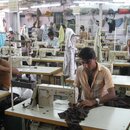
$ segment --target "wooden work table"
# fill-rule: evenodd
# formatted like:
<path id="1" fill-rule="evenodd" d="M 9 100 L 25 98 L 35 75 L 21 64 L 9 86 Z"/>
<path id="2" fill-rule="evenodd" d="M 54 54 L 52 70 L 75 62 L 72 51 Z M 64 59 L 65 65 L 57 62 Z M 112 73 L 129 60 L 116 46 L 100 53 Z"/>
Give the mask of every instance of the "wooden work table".
<path id="1" fill-rule="evenodd" d="M 93 108 L 88 114 L 88 115 L 85 120 L 80 123 L 81 127 L 82 125 L 83 130 L 127 130 L 128 126 L 129 128 L 130 118 L 130 110 L 128 109 L 117 108 L 113 107 L 101 106 L 99 107 Z M 15 106 L 13 111 L 12 108 L 5 110 L 5 114 L 8 115 L 22 118 L 40 122 L 52 124 L 60 126 L 67 126 L 65 120 L 59 118 L 58 113 L 60 113 L 66 110 L 67 108 L 67 104 L 58 104 L 53 107 L 49 108 L 48 107 L 40 108 L 35 107 L 32 109 L 27 108 L 23 108 L 23 105 L 21 104 L 25 103 L 27 106 L 30 101 L 30 99 L 29 99 Z"/>

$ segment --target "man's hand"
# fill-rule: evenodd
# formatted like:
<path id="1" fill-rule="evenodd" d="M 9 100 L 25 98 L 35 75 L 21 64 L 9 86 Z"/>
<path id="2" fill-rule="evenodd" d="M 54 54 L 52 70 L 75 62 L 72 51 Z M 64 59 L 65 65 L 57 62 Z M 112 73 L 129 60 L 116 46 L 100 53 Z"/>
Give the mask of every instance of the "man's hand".
<path id="1" fill-rule="evenodd" d="M 91 107 L 95 105 L 96 105 L 96 101 L 94 100 L 82 100 L 84 101 L 80 102 L 79 106 L 82 107 Z"/>

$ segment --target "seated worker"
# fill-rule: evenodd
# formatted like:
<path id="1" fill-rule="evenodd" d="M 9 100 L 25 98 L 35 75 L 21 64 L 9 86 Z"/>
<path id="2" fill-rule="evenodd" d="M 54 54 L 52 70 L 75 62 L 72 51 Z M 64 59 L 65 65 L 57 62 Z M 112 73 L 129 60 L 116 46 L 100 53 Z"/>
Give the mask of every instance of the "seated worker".
<path id="1" fill-rule="evenodd" d="M 58 38 L 54 36 L 53 30 L 52 32 L 51 30 L 48 34 L 47 47 L 50 48 L 59 48 Z"/>
<path id="2" fill-rule="evenodd" d="M 9 90 L 9 88 L 11 85 L 10 69 L 10 64 L 7 60 L 1 59 L 0 60 L 0 90 Z M 12 68 L 12 74 L 14 75 L 18 75 L 19 73 L 19 72 L 16 68 Z"/>
<path id="3" fill-rule="evenodd" d="M 127 40 L 127 44 L 123 49 L 123 51 L 128 51 L 128 49 L 130 53 L 130 39 Z"/>
<path id="4" fill-rule="evenodd" d="M 80 27 L 80 43 L 81 43 L 85 40 L 91 39 L 90 38 L 89 32 L 88 34 L 85 30 L 85 28 L 82 24 Z"/>
<path id="5" fill-rule="evenodd" d="M 79 105 L 82 107 L 86 107 L 86 106 L 90 107 L 104 103 L 116 97 L 115 92 L 114 85 L 112 80 L 112 76 L 110 70 L 104 66 L 97 62 L 96 57 L 95 51 L 92 48 L 86 47 L 79 52 L 79 56 L 81 59 L 82 65 L 78 67 L 76 74 L 76 77 L 74 82 L 74 86 L 77 87 L 78 87 L 79 90 L 82 90 L 82 101 L 80 98 L 81 101 Z"/>
<path id="6" fill-rule="evenodd" d="M 11 41 L 12 41 L 16 40 L 16 36 L 11 27 L 9 29 L 8 39 Z"/>

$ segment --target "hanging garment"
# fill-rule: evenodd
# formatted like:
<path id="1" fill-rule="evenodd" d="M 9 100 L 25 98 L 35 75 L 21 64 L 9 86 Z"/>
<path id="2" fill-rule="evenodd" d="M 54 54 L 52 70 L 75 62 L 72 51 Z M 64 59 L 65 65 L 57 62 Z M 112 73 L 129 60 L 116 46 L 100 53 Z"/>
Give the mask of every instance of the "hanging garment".
<path id="1" fill-rule="evenodd" d="M 1 47 L 5 45 L 6 37 L 6 33 L 0 33 L 0 47 Z"/>
<path id="2" fill-rule="evenodd" d="M 123 22 L 123 18 L 118 18 L 120 19 L 116 19 L 115 22 L 115 27 L 120 27 L 121 26 Z"/>
<path id="3" fill-rule="evenodd" d="M 28 31 L 28 29 L 26 25 L 24 24 L 21 30 L 20 35 L 22 35 L 26 37 L 27 38 L 29 38 Z"/>
<path id="4" fill-rule="evenodd" d="M 106 20 L 109 26 L 109 33 L 112 33 L 112 31 L 115 31 L 115 20 L 114 19 L 110 19 L 106 18 Z"/>
<path id="5" fill-rule="evenodd" d="M 126 29 L 129 29 L 127 28 L 129 24 L 130 26 L 130 17 L 125 16 L 124 19 L 124 31 L 125 29 L 124 34 L 125 36 L 127 33 L 127 30 L 129 32 L 129 30 Z"/>
<path id="6" fill-rule="evenodd" d="M 76 47 L 75 49 L 76 37 L 75 38 L 74 33 L 72 29 L 70 28 L 66 28 L 65 39 L 65 46 L 64 59 L 63 68 L 63 72 L 65 76 L 70 76 L 70 77 L 74 75 L 75 73 L 76 68 L 75 55 Z"/>
<path id="7" fill-rule="evenodd" d="M 64 34 L 65 36 L 64 31 L 64 30 L 62 26 L 60 26 L 59 33 L 59 37 L 58 38 L 59 44 L 60 44 L 64 42 L 64 36 L 65 38 Z"/>

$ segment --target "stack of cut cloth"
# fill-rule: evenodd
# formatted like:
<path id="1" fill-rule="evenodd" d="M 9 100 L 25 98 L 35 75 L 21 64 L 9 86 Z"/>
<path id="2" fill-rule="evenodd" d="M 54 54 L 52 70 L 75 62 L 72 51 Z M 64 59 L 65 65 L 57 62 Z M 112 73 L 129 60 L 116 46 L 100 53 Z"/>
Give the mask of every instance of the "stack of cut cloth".
<path id="1" fill-rule="evenodd" d="M 81 125 L 80 127 L 79 123 L 84 120 L 87 116 L 87 115 L 89 112 L 90 108 L 85 108 L 87 107 L 84 108 L 80 107 L 75 104 L 74 104 L 69 107 L 71 108 L 69 108 L 65 111 L 61 113 L 58 113 L 58 114 L 61 119 L 65 119 L 66 122 L 69 128 L 69 130 L 82 130 Z"/>

